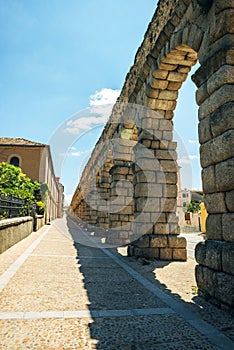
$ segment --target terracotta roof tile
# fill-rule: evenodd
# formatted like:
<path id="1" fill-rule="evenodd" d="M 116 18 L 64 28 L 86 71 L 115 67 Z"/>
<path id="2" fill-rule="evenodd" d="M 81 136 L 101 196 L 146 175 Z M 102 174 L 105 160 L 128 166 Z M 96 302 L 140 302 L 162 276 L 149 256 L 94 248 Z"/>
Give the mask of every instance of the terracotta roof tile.
<path id="1" fill-rule="evenodd" d="M 0 137 L 0 145 L 18 145 L 35 146 L 46 146 L 46 144 L 44 144 L 27 140 L 23 138 L 16 138 Z"/>

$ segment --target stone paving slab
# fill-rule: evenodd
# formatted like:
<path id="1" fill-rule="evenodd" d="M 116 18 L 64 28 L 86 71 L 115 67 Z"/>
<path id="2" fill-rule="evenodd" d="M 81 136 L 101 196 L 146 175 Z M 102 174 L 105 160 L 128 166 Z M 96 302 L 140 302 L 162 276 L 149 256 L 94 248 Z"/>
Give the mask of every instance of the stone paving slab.
<path id="1" fill-rule="evenodd" d="M 0 312 L 0 319 L 2 320 L 19 319 L 17 320 L 30 319 L 35 319 L 60 318 L 64 319 L 69 318 L 90 318 L 111 317 L 134 316 L 139 315 L 137 316 L 144 315 L 157 315 L 172 314 L 176 314 L 173 310 L 165 307 L 165 308 L 135 309 L 113 310 L 87 310 L 65 311 L 45 311 L 39 312 L 35 311 L 17 312 Z"/>
<path id="2" fill-rule="evenodd" d="M 83 309 L 89 305 L 89 300 L 86 292 L 84 288 L 83 276 L 79 271 L 76 259 L 53 257 L 33 257 L 28 258 L 27 263 L 23 264 L 14 276 L 1 293 L 0 306 L 1 311 L 27 311 L 32 310 L 36 311 L 55 310 Z"/>
<path id="3" fill-rule="evenodd" d="M 160 284 L 163 288 L 159 288 L 156 283 L 151 283 L 148 279 L 144 277 L 144 273 L 140 274 L 138 273 L 124 262 L 122 258 L 119 254 L 122 248 L 113 251 L 113 250 L 104 249 L 97 239 L 96 244 L 105 254 L 113 259 L 120 266 L 149 290 L 156 296 L 159 297 L 177 312 L 194 327 L 209 338 L 212 342 L 214 341 L 222 349 L 229 349 L 234 347 L 233 342 L 228 339 L 222 332 L 233 339 L 233 329 L 234 331 L 233 319 L 230 315 L 218 309 L 207 303 L 210 306 L 205 308 L 209 310 L 209 315 L 205 314 L 207 322 L 205 320 L 204 313 L 198 311 L 204 308 L 198 302 L 198 308 L 196 308 L 195 313 L 191 312 L 187 304 L 183 305 L 181 301 L 178 304 L 171 296 L 171 291 L 166 290 L 166 295 L 165 292 L 164 285 Z M 227 319 L 231 327 L 226 331 L 225 326 L 224 328 L 220 328 L 221 332 L 213 328 L 214 323 L 212 317 L 212 315 L 216 313 L 216 311 L 220 311 L 218 313 L 220 317 L 220 325 Z M 68 218 L 68 227 L 72 227 L 72 235 L 77 239 L 78 235 L 84 235 L 88 243 L 89 239 L 87 232 L 84 232 L 74 221 L 71 225 Z M 184 283 L 184 275 L 179 273 L 179 272 L 175 267 L 174 272 L 174 283 L 180 285 L 182 280 Z M 74 232 L 74 225 L 76 228 L 77 232 Z M 95 243 L 93 237 L 91 237 L 92 242 Z M 171 262 L 166 262 L 166 265 L 171 264 Z M 127 259 L 131 263 L 135 261 Z M 184 262 L 184 268 L 186 268 L 186 262 Z M 194 271 L 190 271 L 192 272 L 191 276 L 193 277 Z"/>
<path id="4" fill-rule="evenodd" d="M 162 288 L 169 293 L 173 292 L 173 296 L 179 299 L 192 303 L 195 296 L 194 291 L 196 290 L 195 269 L 196 263 L 194 259 L 189 259 L 185 262 L 176 261 L 172 262 L 156 260 L 151 260 L 139 259 L 131 258 L 127 257 L 127 249 L 123 247 L 119 249 L 119 253 L 122 255 L 116 254 L 116 251 L 111 250 L 111 252 L 119 257 L 129 266 L 134 266 L 134 269 L 145 276 L 149 280 L 156 284 L 157 286 Z"/>
<path id="5" fill-rule="evenodd" d="M 0 275 L 4 273 L 12 264 L 22 253 L 22 251 L 26 250 L 42 233 L 46 230 L 47 226 L 42 227 L 39 232 L 33 232 L 27 237 L 8 249 L 8 250 L 0 254 Z"/>
<path id="6" fill-rule="evenodd" d="M 125 309 L 139 308 L 162 307 L 166 306 L 159 298 L 155 297 L 148 291 L 134 281 L 130 282 L 120 282 L 118 283 L 110 281 L 105 281 L 105 288 L 103 288 L 103 282 L 95 282 L 85 285 L 88 292 L 89 298 L 91 302 L 89 307 L 92 309 Z"/>
<path id="7" fill-rule="evenodd" d="M 98 268 L 98 275 L 97 273 L 95 265 L 87 267 L 86 265 L 84 269 L 83 263 L 81 266 L 81 271 L 82 269 L 85 273 L 85 283 L 101 283 L 105 279 L 106 281 L 110 281 L 115 284 L 125 282 L 130 282 L 130 283 L 134 281 L 134 279 L 123 271 L 120 267 L 111 267 L 107 269 L 105 268 Z"/>
<path id="8" fill-rule="evenodd" d="M 0 320 L 1 339 L 0 350 L 23 350 L 27 349 L 32 350 L 50 350 L 54 349 L 58 350 L 67 349 L 76 349 L 85 350 L 96 349 L 97 340 L 91 338 L 89 328 L 89 324 L 94 321 L 91 319 L 84 318 L 82 319 L 72 319 L 63 320 L 59 319 L 23 320 Z"/>
<path id="9" fill-rule="evenodd" d="M 0 320 L 0 328 L 3 340 L 0 349 L 85 349 L 119 350 L 128 349 L 143 350 L 176 349 L 217 350 L 218 348 L 209 343 L 205 337 L 201 335 L 190 327 L 181 319 L 175 315 L 156 315 L 145 316 L 117 317 L 96 318 L 93 320 L 89 318 L 77 319 L 50 319 L 28 320 L 8 320 L 4 321 Z"/>
<path id="10" fill-rule="evenodd" d="M 199 315 L 204 320 L 215 327 L 222 332 L 234 342 L 234 318 L 229 314 L 206 301 L 202 298 L 198 297 L 194 291 L 196 284 L 194 271 L 195 271 L 196 262 L 192 259 L 190 259 L 186 262 L 170 262 L 155 260 L 148 261 L 146 265 L 143 259 L 128 258 L 125 246 L 118 249 L 119 255 L 113 250 L 110 251 L 123 260 L 124 263 L 131 267 L 134 266 L 134 270 L 145 277 L 159 288 L 177 300 L 185 302 L 186 307 L 194 313 Z"/>
<path id="11" fill-rule="evenodd" d="M 204 315 L 191 309 L 191 302 L 178 302 L 173 294 L 173 285 L 165 292 L 165 284 L 156 280 L 158 271 L 154 261 L 145 266 L 139 261 L 127 258 L 123 254 L 124 248 L 108 250 L 73 243 L 65 220 L 56 220 L 52 226 L 40 230 L 34 240 L 29 236 L 23 244 L 14 246 L 16 253 L 13 272 L 6 272 L 2 281 L 3 290 L 0 294 L 0 349 L 83 349 L 114 349 L 142 350 L 165 349 L 231 349 L 233 344 L 226 336 L 232 336 L 231 319 L 222 311 L 215 313 L 216 308 L 211 310 L 219 317 L 218 330 L 213 328 L 214 320 L 207 318 L 208 323 L 204 322 Z M 170 277 L 179 286 L 184 275 L 177 265 Z M 79 241 L 89 243 L 89 234 L 78 229 L 74 234 L 82 236 Z M 8 257 L 14 250 L 8 250 L 5 255 L 7 261 L 14 261 Z M 171 263 L 161 267 L 161 272 L 167 270 Z M 189 285 L 188 281 L 183 286 L 184 290 Z M 76 225 L 73 224 L 73 236 Z M 33 250 L 30 246 L 29 240 L 33 245 Z M 9 263 L 5 268 L 11 269 Z M 92 245 L 96 244 L 92 239 Z M 227 319 L 226 323 L 221 321 Z"/>
<path id="12" fill-rule="evenodd" d="M 1 295 L 1 311 L 10 312 L 16 311 L 17 312 L 28 311 L 32 310 L 36 311 L 55 310 L 83 310 L 84 308 L 88 308 L 90 303 L 86 291 L 76 291 L 80 288 L 77 285 L 73 292 L 61 291 L 56 291 L 52 292 L 48 290 L 43 292 L 39 290 L 33 293 L 25 291 L 25 293 L 19 294 L 21 293 L 13 294 L 8 288 L 5 295 Z"/>
<path id="13" fill-rule="evenodd" d="M 145 349 L 149 350 L 154 349 L 159 349 L 164 345 L 164 349 L 179 342 L 181 343 L 183 349 L 217 349 L 216 347 L 208 343 L 206 339 L 193 329 L 191 329 L 186 322 L 176 315 L 149 315 L 145 316 L 129 317 L 124 318 L 108 317 L 104 319 L 96 319 L 90 326 L 91 334 L 93 338 L 99 339 L 97 349 L 138 349 L 140 350 Z"/>
<path id="14" fill-rule="evenodd" d="M 44 241 L 34 250 L 34 254 L 38 254 L 59 255 L 67 255 L 65 254 L 71 255 L 75 257 L 77 256 L 77 253 L 75 249 L 73 249 L 73 242 L 69 240 L 65 241 L 55 241 L 51 242 L 50 240 L 48 241 Z"/>
<path id="15" fill-rule="evenodd" d="M 97 256 L 99 257 L 108 258 L 105 253 L 98 248 L 84 246 L 80 244 L 76 243 L 74 245 L 77 251 L 79 258 L 84 257 L 93 257 Z"/>
<path id="16" fill-rule="evenodd" d="M 113 260 L 108 259 L 108 262 L 105 257 L 101 259 L 80 259 L 78 259 L 78 260 L 81 265 L 82 262 L 82 265 L 83 269 L 88 268 L 100 269 L 105 270 L 110 270 L 110 269 L 114 270 L 119 268 Z"/>

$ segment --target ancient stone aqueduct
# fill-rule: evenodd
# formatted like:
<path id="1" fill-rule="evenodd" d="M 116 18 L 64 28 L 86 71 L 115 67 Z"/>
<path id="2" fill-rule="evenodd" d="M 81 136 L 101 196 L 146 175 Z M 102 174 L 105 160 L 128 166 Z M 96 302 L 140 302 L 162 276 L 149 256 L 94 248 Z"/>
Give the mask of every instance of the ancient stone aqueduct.
<path id="1" fill-rule="evenodd" d="M 214 301 L 224 307 L 234 307 L 234 270 L 234 178 L 233 174 L 234 108 L 233 98 L 234 94 L 234 0 L 160 0 L 156 11 L 145 35 L 143 42 L 136 55 L 134 64 L 127 75 L 121 94 L 86 166 L 71 203 L 71 211 L 91 228 L 95 227 L 96 234 L 106 237 L 106 242 L 115 245 L 120 243 L 129 244 L 127 254 L 169 260 L 186 260 L 186 240 L 179 236 L 178 220 L 176 214 L 177 186 L 176 144 L 173 140 L 173 115 L 179 90 L 191 69 L 198 61 L 200 66 L 191 78 L 197 87 L 196 100 L 199 107 L 198 115 L 199 125 L 200 158 L 202 169 L 202 178 L 206 207 L 209 214 L 207 221 L 207 240 L 196 246 L 196 279 L 200 291 L 207 294 Z"/>

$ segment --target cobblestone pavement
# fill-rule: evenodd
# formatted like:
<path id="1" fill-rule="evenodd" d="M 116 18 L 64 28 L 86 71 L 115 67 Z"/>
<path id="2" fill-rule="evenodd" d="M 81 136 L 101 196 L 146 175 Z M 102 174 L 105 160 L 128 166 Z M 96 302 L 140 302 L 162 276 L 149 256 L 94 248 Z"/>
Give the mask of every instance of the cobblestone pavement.
<path id="1" fill-rule="evenodd" d="M 0 256 L 0 349 L 83 349 L 121 350 L 202 349 L 233 349 L 234 331 L 233 318 L 228 314 L 210 305 L 193 294 L 195 286 L 194 275 L 195 260 L 190 259 L 186 262 L 167 262 L 128 258 L 126 254 L 126 248 L 107 249 L 91 234 L 81 230 L 71 219 L 57 219 L 51 226 L 46 226 L 9 249 Z"/>

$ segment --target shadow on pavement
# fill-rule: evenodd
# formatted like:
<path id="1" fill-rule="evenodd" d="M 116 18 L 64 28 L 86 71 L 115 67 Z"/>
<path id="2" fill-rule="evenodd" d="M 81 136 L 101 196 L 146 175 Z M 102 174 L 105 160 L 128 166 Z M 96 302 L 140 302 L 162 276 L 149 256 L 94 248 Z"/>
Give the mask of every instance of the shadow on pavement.
<path id="1" fill-rule="evenodd" d="M 182 300 L 179 294 L 174 293 L 164 284 L 157 280 L 157 269 L 166 267 L 171 262 L 167 261 L 146 260 L 130 258 L 119 253 L 117 248 L 107 249 L 95 246 L 93 238 L 89 233 L 83 233 L 74 221 L 67 217 L 67 225 L 77 251 L 77 259 L 81 273 L 83 274 L 85 287 L 90 302 L 89 307 L 93 320 L 89 325 L 90 337 L 97 340 L 96 349 L 130 350 L 179 349 L 218 349 L 209 342 L 203 335 L 190 325 L 179 315 L 174 312 L 161 298 L 156 296 L 123 267 L 121 263 L 143 276 L 154 286 L 173 298 L 174 302 L 186 307 L 188 311 L 192 312 L 214 326 L 228 337 L 234 339 L 233 317 L 223 311 L 218 309 L 199 297 L 194 295 L 193 302 L 186 302 Z"/>

